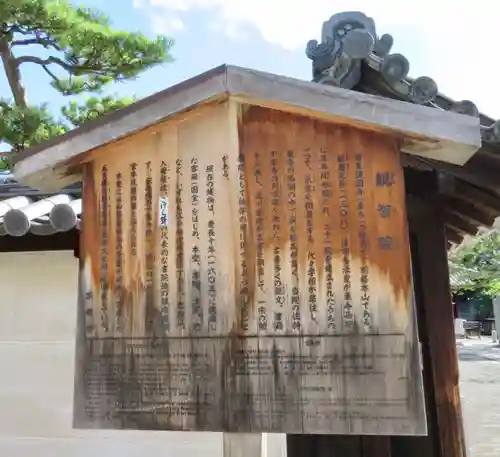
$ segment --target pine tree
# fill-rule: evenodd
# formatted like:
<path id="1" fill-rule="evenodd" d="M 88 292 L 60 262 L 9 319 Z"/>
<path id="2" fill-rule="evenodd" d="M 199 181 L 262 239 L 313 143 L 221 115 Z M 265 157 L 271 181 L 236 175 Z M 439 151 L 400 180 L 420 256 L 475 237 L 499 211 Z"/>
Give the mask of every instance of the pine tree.
<path id="1" fill-rule="evenodd" d="M 0 56 L 13 99 L 0 99 L 0 141 L 8 144 L 15 151 L 63 133 L 85 122 L 131 103 L 133 99 L 101 95 L 103 87 L 114 81 L 126 81 L 134 79 L 143 71 L 152 67 L 172 60 L 169 51 L 173 42 L 162 35 L 150 40 L 144 34 L 112 29 L 109 17 L 94 9 L 74 6 L 66 0 L 0 0 Z M 61 108 L 60 117 L 53 116 L 47 104 L 36 106 L 30 105 L 22 78 L 22 70 L 31 65 L 38 65 L 48 75 L 52 88 L 67 97 L 88 93 L 92 95 L 80 104 L 73 100 Z"/>

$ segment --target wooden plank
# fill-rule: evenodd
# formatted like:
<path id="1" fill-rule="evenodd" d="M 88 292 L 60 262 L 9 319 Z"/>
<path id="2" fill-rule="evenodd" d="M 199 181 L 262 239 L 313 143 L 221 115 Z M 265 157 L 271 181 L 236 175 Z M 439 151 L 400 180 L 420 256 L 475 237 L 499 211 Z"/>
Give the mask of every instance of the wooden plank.
<path id="1" fill-rule="evenodd" d="M 258 433 L 223 433 L 223 457 L 265 457 L 262 452 L 263 446 L 262 434 Z"/>
<path id="2" fill-rule="evenodd" d="M 480 184 L 473 185 L 463 181 L 458 181 L 456 188 L 456 193 L 457 197 L 470 203 L 484 208 L 491 213 L 495 214 L 500 212 L 500 201 L 498 193 L 488 192 L 480 188 Z"/>
<path id="3" fill-rule="evenodd" d="M 336 246 L 344 237 L 342 230 L 338 230 L 339 218 L 333 211 L 338 202 L 335 198 L 342 194 L 336 174 L 342 166 L 339 162 L 345 152 L 348 157 L 351 176 L 356 179 L 359 170 L 356 163 L 357 150 L 362 158 L 365 175 L 363 184 L 365 189 L 363 196 L 367 229 L 372 255 L 377 256 L 377 242 L 379 237 L 386 228 L 382 225 L 390 219 L 392 224 L 402 224 L 399 228 L 391 225 L 399 233 L 402 251 L 392 259 L 383 270 L 387 271 L 392 268 L 408 275 L 404 273 L 406 259 L 404 251 L 406 244 L 404 223 L 405 217 L 404 206 L 394 202 L 391 209 L 400 208 L 401 212 L 397 216 L 398 223 L 393 218 L 384 218 L 384 207 L 377 206 L 386 199 L 397 198 L 394 191 L 391 196 L 381 194 L 381 188 L 375 187 L 377 171 L 385 168 L 393 170 L 398 177 L 401 185 L 401 171 L 397 164 L 398 157 L 394 143 L 383 143 L 388 138 L 367 134 L 360 134 L 359 141 L 355 138 L 358 132 L 342 129 L 332 130 L 328 125 L 281 113 L 276 111 L 272 112 L 254 107 L 248 107 L 242 124 L 247 128 L 247 137 L 243 137 L 243 149 L 247 151 L 274 150 L 282 150 L 283 154 L 278 159 L 278 169 L 295 169 L 296 181 L 292 182 L 288 178 L 288 186 L 292 185 L 297 187 L 297 194 L 305 192 L 300 190 L 300 181 L 307 182 L 307 173 L 308 148 L 315 137 L 319 149 L 324 148 L 325 156 L 329 156 L 337 164 L 323 163 L 323 154 L 316 152 L 310 158 L 312 168 L 319 166 L 320 174 L 312 177 L 316 188 L 313 198 L 319 204 L 314 208 L 318 214 L 309 218 L 309 214 L 301 220 L 299 208 L 297 213 L 297 223 L 294 229 L 292 223 L 289 229 L 282 227 L 285 239 L 292 239 L 300 233 L 307 233 L 309 224 L 317 224 L 321 227 L 329 226 L 324 233 L 315 230 L 314 238 L 319 245 L 328 245 L 330 241 Z M 261 157 L 257 158 L 255 153 L 246 160 L 250 163 L 250 170 L 258 170 L 257 175 L 254 179 L 255 187 L 250 193 L 257 196 L 259 191 L 266 196 L 273 196 L 272 181 L 273 183 L 272 169 L 267 171 Z M 349 244 L 354 256 L 362 250 L 358 230 L 361 221 L 355 217 L 350 222 L 352 233 L 349 229 Z M 360 202 L 356 201 L 359 195 L 359 189 L 354 188 L 348 198 L 351 212 L 359 217 L 356 207 Z M 346 309 L 336 311 L 338 331 L 346 331 L 343 320 Z M 340 268 L 333 273 L 334 278 L 339 278 L 340 287 L 345 286 L 341 278 L 346 278 Z M 264 220 L 272 219 L 268 224 L 273 224 L 274 214 L 271 200 L 270 214 L 263 214 Z M 274 271 L 269 267 L 263 273 L 262 277 L 272 277 Z M 381 284 L 372 284 L 371 295 L 376 295 Z M 337 183 L 322 182 L 323 172 Z M 283 156 L 288 149 L 294 151 L 292 157 L 293 161 Z M 259 200 L 256 197 L 254 213 L 258 214 Z M 288 220 L 288 215 L 278 215 L 282 223 Z M 306 161 L 306 166 L 300 171 L 300 158 Z M 336 332 L 329 326 L 323 331 L 327 334 Z M 304 330 L 308 333 L 315 331 L 314 324 L 310 323 L 309 330 Z M 307 257 L 308 245 L 303 247 L 303 257 Z M 256 238 L 259 239 L 259 228 L 256 222 Z M 345 296 L 336 298 L 337 303 L 344 300 Z M 353 290 L 359 289 L 359 283 L 352 286 Z M 380 326 L 385 325 L 379 322 L 379 333 L 384 333 Z M 277 300 L 270 300 L 263 296 L 263 301 L 272 302 Z M 317 264 L 322 265 L 321 252 Z M 336 218 L 335 222 L 330 223 L 329 217 Z M 379 314 L 382 310 L 373 310 L 373 314 Z M 294 259 L 292 253 L 291 259 L 292 271 Z M 353 301 L 362 301 L 358 295 Z M 258 262 L 260 248 L 257 243 Z M 262 183 L 263 188 L 259 189 L 258 181 Z M 296 206 L 300 208 L 302 206 L 298 200 Z M 406 310 L 411 314 L 411 305 Z M 370 182 L 370 174 L 375 181 Z M 334 247 L 333 252 L 337 252 L 338 247 Z M 376 307 L 376 298 L 372 303 Z M 293 190 L 290 194 L 295 198 Z M 280 312 L 278 308 L 272 312 Z M 378 316 L 382 322 L 384 317 Z M 411 319 L 407 315 L 404 319 Z M 381 211 L 382 216 L 376 211 Z M 387 316 L 387 321 L 392 320 Z M 264 258 L 264 264 L 268 263 Z M 307 197 L 305 202 L 307 207 Z M 257 282 L 261 282 L 258 277 Z M 352 383 L 356 382 L 353 378 Z"/>
<path id="4" fill-rule="evenodd" d="M 463 240 L 464 235 L 455 230 L 453 227 L 447 226 L 445 231 L 446 235 L 446 239 L 452 243 L 456 244 L 460 244 Z"/>
<path id="5" fill-rule="evenodd" d="M 310 82 L 249 69 L 230 66 L 227 73 L 227 85 L 229 93 L 240 100 L 248 103 L 336 122 L 340 124 L 354 125 L 361 128 L 367 128 L 379 132 L 391 133 L 400 136 L 400 150 L 406 153 L 458 165 L 464 165 L 481 146 L 479 119 L 387 98 Z"/>
<path id="6" fill-rule="evenodd" d="M 443 203 L 449 211 L 469 220 L 477 226 L 491 227 L 496 219 L 491 215 L 491 212 L 487 212 L 480 206 L 478 207 L 466 201 L 456 197 L 447 196 L 443 201 Z"/>
<path id="7" fill-rule="evenodd" d="M 451 228 L 456 232 L 462 235 L 475 235 L 479 227 L 475 224 L 467 220 L 460 215 L 455 214 L 448 211 L 447 210 L 444 216 L 445 225 Z"/>
<path id="8" fill-rule="evenodd" d="M 232 66 L 222 66 L 141 101 L 117 113 L 113 113 L 46 144 L 21 153 L 14 167 L 15 178 L 24 184 L 41 189 L 53 189 L 68 184 L 73 176 L 75 181 L 80 178 L 81 167 L 67 165 L 84 162 L 88 151 L 133 134 L 178 114 L 212 101 L 224 100 L 230 97 L 253 104 L 316 117 L 335 122 L 398 135 L 403 151 L 427 158 L 462 165 L 481 147 L 479 119 L 473 117 L 320 84 Z"/>
<path id="9" fill-rule="evenodd" d="M 76 396 L 86 401 L 75 404 L 75 423 L 79 427 L 295 433 L 414 435 L 426 434 L 422 384 L 414 319 L 403 176 L 396 139 L 258 107 L 239 107 L 229 102 L 178 123 L 167 124 L 136 142 L 131 139 L 102 154 L 96 154 L 85 175 L 84 216 L 80 309 L 86 320 L 84 337 L 79 339 L 79 370 Z"/>
<path id="10" fill-rule="evenodd" d="M 432 434 L 435 447 L 433 454 L 436 457 L 466 457 L 466 450 L 459 387 L 459 368 L 455 341 L 453 311 L 451 300 L 447 259 L 446 230 L 444 226 L 443 213 L 438 204 L 426 203 L 419 206 L 418 212 L 410 215 L 410 228 L 416 239 L 414 256 L 416 260 L 415 268 L 419 268 L 418 275 L 419 279 L 417 289 L 423 324 L 420 330 L 424 343 L 424 365 L 428 375 L 429 385 L 426 387 L 430 394 L 429 414 L 432 420 Z"/>
<path id="11" fill-rule="evenodd" d="M 227 97 L 225 86 L 225 74 L 222 67 L 216 71 L 208 72 L 174 86 L 140 101 L 122 110 L 100 118 L 95 122 L 89 123 L 65 135 L 60 136 L 56 141 L 34 147 L 33 153 L 29 150 L 23 151 L 14 167 L 14 174 L 19 182 L 38 189 L 57 189 L 81 179 L 80 167 L 66 167 L 69 162 L 85 162 L 85 154 L 94 149 L 138 132 L 171 116 L 180 114 L 206 103 Z"/>

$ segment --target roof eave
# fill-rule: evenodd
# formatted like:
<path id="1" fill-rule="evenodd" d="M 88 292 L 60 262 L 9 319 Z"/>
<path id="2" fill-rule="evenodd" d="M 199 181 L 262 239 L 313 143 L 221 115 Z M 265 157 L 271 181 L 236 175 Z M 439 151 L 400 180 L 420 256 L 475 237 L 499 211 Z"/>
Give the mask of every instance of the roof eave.
<path id="1" fill-rule="evenodd" d="M 16 180 L 24 185 L 46 191 L 52 192 L 81 180 L 82 176 L 80 164 L 85 153 L 161 122 L 173 115 L 184 112 L 204 103 L 208 103 L 227 98 L 226 81 L 227 65 L 222 65 L 146 98 L 124 108 L 86 123 L 68 133 L 20 152 L 15 157 L 13 173 Z"/>
<path id="2" fill-rule="evenodd" d="M 18 157 L 14 167 L 14 177 L 23 184 L 40 189 L 53 191 L 79 180 L 83 155 L 87 152 L 140 131 L 174 116 L 205 104 L 223 101 L 230 96 L 240 102 L 259 105 L 323 119 L 383 131 L 393 132 L 401 138 L 403 152 L 462 165 L 479 149 L 481 142 L 478 119 L 471 117 L 344 89 L 233 66 L 222 66 L 150 97 L 119 111 L 103 117 L 56 139 L 24 152 Z"/>

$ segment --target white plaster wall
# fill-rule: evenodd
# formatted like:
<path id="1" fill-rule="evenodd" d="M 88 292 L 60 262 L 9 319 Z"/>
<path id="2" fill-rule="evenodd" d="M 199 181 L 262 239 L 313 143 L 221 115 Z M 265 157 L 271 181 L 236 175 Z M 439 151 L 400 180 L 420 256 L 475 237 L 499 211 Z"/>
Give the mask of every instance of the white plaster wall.
<path id="1" fill-rule="evenodd" d="M 0 457 L 153 457 L 222 456 L 222 435 L 217 433 L 110 431 L 88 431 L 71 429 L 74 361 L 74 333 L 76 318 L 77 263 L 72 252 L 60 252 L 20 253 L 0 253 Z M 284 435 L 268 435 L 264 457 L 284 457 Z"/>

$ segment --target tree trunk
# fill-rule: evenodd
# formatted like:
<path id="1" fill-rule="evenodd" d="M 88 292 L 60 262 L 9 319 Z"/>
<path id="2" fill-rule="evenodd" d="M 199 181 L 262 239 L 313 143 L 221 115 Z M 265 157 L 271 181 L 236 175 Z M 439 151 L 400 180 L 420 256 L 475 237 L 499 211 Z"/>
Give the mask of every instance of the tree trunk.
<path id="1" fill-rule="evenodd" d="M 17 63 L 15 57 L 12 52 L 9 41 L 4 37 L 0 39 L 0 53 L 6 77 L 8 81 L 16 105 L 23 108 L 27 107 L 27 99 L 26 92 L 21 80 L 21 74 Z"/>

